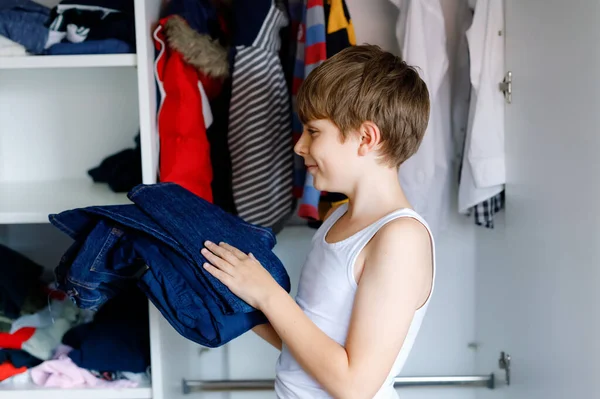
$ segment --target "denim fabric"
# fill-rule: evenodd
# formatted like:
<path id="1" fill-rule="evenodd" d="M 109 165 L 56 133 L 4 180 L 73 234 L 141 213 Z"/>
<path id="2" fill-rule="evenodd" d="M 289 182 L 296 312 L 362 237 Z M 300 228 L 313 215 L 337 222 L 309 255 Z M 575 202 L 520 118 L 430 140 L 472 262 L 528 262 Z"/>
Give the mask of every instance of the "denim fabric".
<path id="1" fill-rule="evenodd" d="M 134 205 L 100 206 L 71 210 L 50 216 L 51 223 L 71 236 L 76 241 L 67 251 L 55 271 L 60 288 L 69 294 L 80 308 L 96 309 L 121 291 L 145 269 L 138 281 L 138 285 L 177 331 L 187 338 L 209 347 L 219 346 L 240 335 L 256 325 L 267 321 L 264 316 L 232 293 L 221 283 L 201 267 L 206 260 L 200 252 L 206 239 L 215 242 L 224 241 L 247 253 L 251 252 L 271 274 L 280 285 L 289 292 L 290 286 L 289 276 L 280 261 L 271 250 L 277 241 L 269 229 L 249 224 L 227 213 L 178 185 L 171 183 L 161 183 L 153 185 L 138 185 L 127 195 Z"/>
<path id="2" fill-rule="evenodd" d="M 87 54 L 121 54 L 134 52 L 132 46 L 125 42 L 117 39 L 105 39 L 103 40 L 88 40 L 81 43 L 58 43 L 52 46 L 45 51 L 45 54 L 50 55 L 64 55 Z"/>
<path id="3" fill-rule="evenodd" d="M 20 44 L 26 48 L 28 52 L 35 54 L 39 54 L 43 52 L 48 38 L 49 31 L 45 24 L 48 20 L 50 13 L 50 9 L 34 2 L 30 0 L 2 0 L 0 3 L 0 35 Z"/>

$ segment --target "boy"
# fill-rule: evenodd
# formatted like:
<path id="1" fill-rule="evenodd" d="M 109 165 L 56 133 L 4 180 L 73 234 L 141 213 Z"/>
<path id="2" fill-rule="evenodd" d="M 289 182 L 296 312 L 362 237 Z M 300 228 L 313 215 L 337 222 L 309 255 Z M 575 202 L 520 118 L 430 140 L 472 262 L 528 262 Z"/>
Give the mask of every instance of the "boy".
<path id="1" fill-rule="evenodd" d="M 429 110 L 429 96 L 426 86 L 416 71 L 398 58 L 376 46 L 366 45 L 349 47 L 326 61 L 312 72 L 302 85 L 297 98 L 298 113 L 304 125 L 304 132 L 295 147 L 295 152 L 302 156 L 318 190 L 343 193 L 349 198 L 348 202 L 331 211 L 315 235 L 301 275 L 296 302 L 281 288 L 251 254 L 247 255 L 225 243 L 215 244 L 207 242 L 203 253 L 209 261 L 204 267 L 242 299 L 265 314 L 270 323 L 253 328 L 255 332 L 282 352 L 278 361 L 275 388 L 278 398 L 397 398 L 392 382 L 404 364 L 419 330 L 434 287 L 435 257 L 433 237 L 427 224 L 410 206 L 399 183 L 398 167 L 418 149 L 427 125 Z"/>

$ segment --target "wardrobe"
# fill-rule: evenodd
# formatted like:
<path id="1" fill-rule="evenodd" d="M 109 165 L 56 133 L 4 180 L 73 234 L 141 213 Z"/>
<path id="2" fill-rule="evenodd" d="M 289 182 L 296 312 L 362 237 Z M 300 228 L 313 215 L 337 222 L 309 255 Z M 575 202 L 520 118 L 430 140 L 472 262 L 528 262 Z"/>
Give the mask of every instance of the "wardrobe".
<path id="1" fill-rule="evenodd" d="M 495 375 L 496 388 L 403 388 L 398 391 L 403 399 L 535 399 L 592 398 L 598 396 L 600 317 L 598 313 L 600 273 L 600 218 L 595 208 L 600 194 L 600 133 L 600 96 L 599 3 L 588 0 L 560 1 L 504 0 L 506 27 L 500 34 L 506 37 L 506 72 L 511 72 L 510 82 L 497 89 L 506 91 L 506 209 L 498 215 L 494 229 L 482 229 L 457 212 L 456 202 L 448 204 L 450 215 L 447 227 L 437 237 L 438 277 L 430 309 L 403 375 Z M 160 15 L 162 0 L 135 0 L 136 54 L 20 57 L 0 58 L 0 242 L 27 255 L 44 266 L 49 277 L 70 240 L 48 224 L 48 214 L 77 207 L 128 203 L 126 195 L 113 193 L 106 185 L 92 183 L 85 172 L 110 154 L 134 145 L 135 136 L 140 133 L 143 183 L 155 183 L 158 164 L 158 139 L 156 127 L 157 96 L 154 75 L 154 46 L 150 34 Z M 48 389 L 31 386 L 0 387 L 0 398 L 89 399 L 274 398 L 272 391 L 239 392 L 183 392 L 184 380 L 255 380 L 272 378 L 277 352 L 250 332 L 219 349 L 205 349 L 182 338 L 150 303 L 148 307 L 150 327 L 151 383 L 134 389 Z M 347 0 L 359 43 L 368 41 L 398 53 L 394 30 L 398 12 L 390 0 Z M 275 251 L 287 268 L 294 286 L 297 282 L 303 258 L 314 230 L 306 226 L 286 226 L 279 234 Z M 448 32 L 455 32 L 455 14 L 462 0 L 440 0 L 444 8 Z M 510 379 L 498 363 L 501 352 L 510 355 Z M 49 7 L 58 0 L 38 0 Z M 456 44 L 449 34 L 449 53 Z"/>

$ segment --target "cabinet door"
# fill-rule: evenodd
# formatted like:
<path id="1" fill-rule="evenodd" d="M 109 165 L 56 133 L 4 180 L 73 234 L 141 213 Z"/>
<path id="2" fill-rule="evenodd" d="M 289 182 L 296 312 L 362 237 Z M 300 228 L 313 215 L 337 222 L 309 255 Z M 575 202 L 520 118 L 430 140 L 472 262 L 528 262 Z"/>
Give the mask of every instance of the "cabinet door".
<path id="1" fill-rule="evenodd" d="M 479 371 L 487 372 L 497 363 L 500 350 L 508 351 L 512 358 L 511 385 L 492 391 L 478 390 L 479 398 L 542 399 L 589 398 L 598 396 L 600 316 L 598 305 L 600 301 L 600 213 L 596 210 L 600 192 L 600 135 L 598 131 L 600 124 L 600 46 L 599 2 L 586 0 L 564 1 L 506 0 L 506 70 L 513 74 L 512 103 L 506 106 L 507 203 L 504 223 L 493 231 L 481 232 L 478 237 L 477 310 L 477 333 L 480 346 L 477 361 Z"/>
<path id="2" fill-rule="evenodd" d="M 159 141 L 157 127 L 157 92 L 154 73 L 155 69 L 155 50 L 152 35 L 159 19 L 164 0 L 135 0 L 136 43 L 138 62 L 138 88 L 142 161 L 143 183 L 148 184 L 156 183 L 159 158 Z"/>

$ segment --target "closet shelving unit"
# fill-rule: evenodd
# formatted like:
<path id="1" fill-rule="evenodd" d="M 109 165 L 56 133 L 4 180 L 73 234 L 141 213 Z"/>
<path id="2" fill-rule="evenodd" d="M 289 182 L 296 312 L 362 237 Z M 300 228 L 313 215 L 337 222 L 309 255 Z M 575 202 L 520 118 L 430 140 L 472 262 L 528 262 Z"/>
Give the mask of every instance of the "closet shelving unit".
<path id="1" fill-rule="evenodd" d="M 93 183 L 89 178 L 84 177 L 80 179 L 69 179 L 53 181 L 11 182 L 0 182 L 0 222 L 4 224 L 47 223 L 49 214 L 84 206 L 93 205 L 108 205 L 123 204 L 128 202 L 126 195 L 112 192 L 106 185 Z"/>
<path id="2" fill-rule="evenodd" d="M 143 399 L 152 398 L 152 391 L 150 387 L 146 387 L 122 389 L 106 389 L 98 388 L 72 389 L 28 387 L 19 387 L 15 388 L 2 388 L 0 394 L 3 398 L 18 399 L 48 399 L 52 398 L 75 399 Z"/>
<path id="3" fill-rule="evenodd" d="M 118 67 L 137 66 L 137 60 L 136 54 L 102 54 L 100 55 L 69 55 L 47 56 L 30 56 L 10 57 L 0 58 L 0 69 L 14 69 L 37 68 L 74 68 L 97 67 Z"/>
<path id="4" fill-rule="evenodd" d="M 164 0 L 134 0 L 137 54 L 0 57 L 0 175 L 0 242 L 13 225 L 48 224 L 48 214 L 85 206 L 129 203 L 125 193 L 114 193 L 104 184 L 95 184 L 87 174 L 88 169 L 97 165 L 107 156 L 134 145 L 133 139 L 139 130 L 141 138 L 143 183 L 155 184 L 158 161 L 158 138 L 156 130 L 157 103 L 154 76 L 154 48 L 151 35 L 163 5 Z M 43 388 L 35 386 L 0 386 L 0 397 L 7 399 L 173 399 L 181 397 L 181 381 L 188 371 L 190 343 L 178 335 L 150 303 L 151 385 L 128 389 L 100 388 L 78 389 Z M 36 0 L 48 6 L 56 5 L 59 0 Z M 44 267 L 52 268 L 57 259 L 48 259 Z"/>
<path id="5" fill-rule="evenodd" d="M 36 223 L 47 223 L 48 214 L 82 206 L 123 204 L 129 202 L 125 194 L 112 192 L 107 185 L 93 183 L 90 177 L 84 174 L 79 177 L 74 178 L 70 176 L 38 180 L 33 172 L 24 180 L 13 180 L 7 175 L 6 180 L 0 179 L 0 223 L 7 224 Z M 101 54 L 93 55 L 29 56 L 0 58 L 0 73 L 5 70 L 60 69 L 87 68 L 91 69 L 115 67 L 132 68 L 137 66 L 138 54 Z M 73 146 L 73 150 L 77 152 L 77 142 L 64 143 Z M 2 151 L 8 153 L 12 152 L 9 144 Z M 45 134 L 44 130 L 39 130 L 37 134 Z M 85 126 L 81 130 L 85 134 Z"/>

